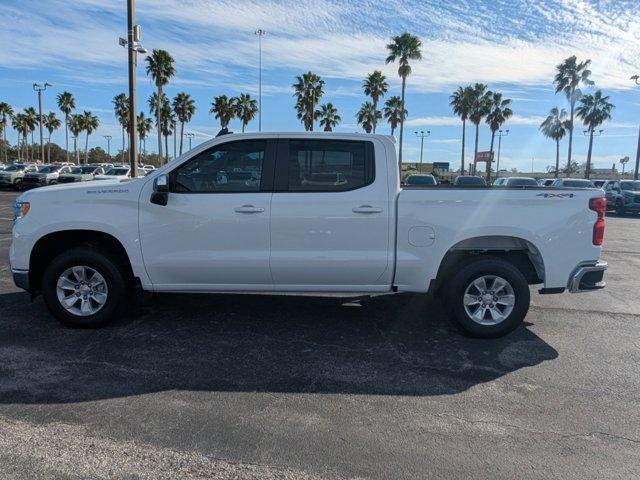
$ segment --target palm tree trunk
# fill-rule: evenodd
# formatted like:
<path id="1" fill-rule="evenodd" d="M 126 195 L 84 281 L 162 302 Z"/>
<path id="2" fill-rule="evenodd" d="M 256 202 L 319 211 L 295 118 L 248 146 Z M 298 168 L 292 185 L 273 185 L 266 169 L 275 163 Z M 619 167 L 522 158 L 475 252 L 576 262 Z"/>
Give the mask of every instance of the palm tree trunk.
<path id="1" fill-rule="evenodd" d="M 559 174 L 559 165 L 560 147 L 560 143 L 558 139 L 556 139 L 556 156 L 555 169 L 555 173 L 554 178 L 558 178 Z"/>
<path id="2" fill-rule="evenodd" d="M 465 152 L 466 130 L 466 119 L 463 119 L 462 124 L 462 138 L 461 159 L 461 175 L 464 175 L 465 165 Z"/>
<path id="3" fill-rule="evenodd" d="M 492 130 L 491 140 L 490 145 L 489 158 L 486 163 L 486 180 L 488 184 L 490 183 L 491 179 L 491 168 L 493 156 L 493 151 L 495 136 L 495 132 L 496 131 Z"/>
<path id="4" fill-rule="evenodd" d="M 162 159 L 162 146 L 161 123 L 161 110 L 162 100 L 161 102 L 162 96 L 162 86 L 158 84 L 157 89 L 157 97 L 156 112 L 156 116 L 158 135 L 158 155 L 161 162 Z"/>
<path id="5" fill-rule="evenodd" d="M 377 119 L 376 117 L 375 119 L 375 113 L 377 110 L 377 101 L 375 98 L 373 101 L 374 114 L 373 123 L 373 127 L 372 129 L 374 134 L 376 133 Z"/>
<path id="6" fill-rule="evenodd" d="M 402 162 L 403 142 L 404 116 L 405 100 L 406 80 L 406 76 L 402 76 L 401 98 L 400 123 L 399 146 L 399 151 L 398 160 L 399 170 L 400 176 L 402 173 L 401 169 L 402 167 Z"/>
<path id="7" fill-rule="evenodd" d="M 85 164 L 88 163 L 88 144 L 89 132 L 86 133 L 85 150 L 85 160 L 84 162 Z"/>
<path id="8" fill-rule="evenodd" d="M 183 146 L 184 128 L 184 122 L 181 122 L 180 140 L 179 149 L 179 154 L 182 155 L 183 150 Z"/>
<path id="9" fill-rule="evenodd" d="M 47 161 L 49 164 L 51 160 L 50 156 L 51 138 L 51 132 L 49 132 L 48 142 L 47 147 Z"/>
<path id="10" fill-rule="evenodd" d="M 570 114 L 569 137 L 568 151 L 567 170 L 567 177 L 570 176 L 572 157 L 572 142 L 573 138 L 574 120 L 574 114 L 575 100 L 572 100 L 570 106 Z M 573 98 L 573 93 L 572 96 Z"/>
<path id="11" fill-rule="evenodd" d="M 585 178 L 588 179 L 590 178 L 591 163 L 592 151 L 594 133 L 594 129 L 590 128 L 589 143 L 587 157 L 587 161 L 585 171 Z"/>
<path id="12" fill-rule="evenodd" d="M 66 157 L 66 161 L 69 162 L 69 146 L 68 135 L 69 117 L 68 113 L 65 113 L 65 143 Z"/>
<path id="13" fill-rule="evenodd" d="M 125 129 L 123 125 L 122 128 L 122 148 L 121 161 L 124 162 L 125 148 Z"/>
<path id="14" fill-rule="evenodd" d="M 473 160 L 474 164 L 474 170 L 473 174 L 476 175 L 477 171 L 477 163 L 478 143 L 479 128 L 479 124 L 474 124 L 475 126 L 475 137 L 474 152 L 474 156 Z"/>
<path id="15" fill-rule="evenodd" d="M 392 126 L 391 129 L 391 136 L 393 136 L 395 131 L 395 127 Z"/>
<path id="16" fill-rule="evenodd" d="M 168 135 L 164 135 L 165 143 L 165 163 L 168 162 Z"/>

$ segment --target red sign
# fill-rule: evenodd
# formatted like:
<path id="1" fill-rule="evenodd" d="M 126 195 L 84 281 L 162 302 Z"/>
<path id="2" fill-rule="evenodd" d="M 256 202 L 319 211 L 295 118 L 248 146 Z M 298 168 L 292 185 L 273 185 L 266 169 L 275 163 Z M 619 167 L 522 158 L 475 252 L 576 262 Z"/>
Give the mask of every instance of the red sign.
<path id="1" fill-rule="evenodd" d="M 492 152 L 488 151 L 478 151 L 476 155 L 475 160 L 476 164 L 478 162 L 485 162 L 485 163 L 492 160 L 493 154 L 492 156 Z"/>

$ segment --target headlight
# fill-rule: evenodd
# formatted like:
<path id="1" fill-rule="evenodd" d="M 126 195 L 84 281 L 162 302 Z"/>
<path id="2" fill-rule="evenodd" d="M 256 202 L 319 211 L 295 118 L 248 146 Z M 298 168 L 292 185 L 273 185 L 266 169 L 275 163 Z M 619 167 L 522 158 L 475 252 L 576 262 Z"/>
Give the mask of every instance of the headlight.
<path id="1" fill-rule="evenodd" d="M 14 204 L 14 221 L 18 219 L 22 218 L 26 216 L 30 210 L 30 204 L 31 203 L 27 202 L 16 201 Z"/>

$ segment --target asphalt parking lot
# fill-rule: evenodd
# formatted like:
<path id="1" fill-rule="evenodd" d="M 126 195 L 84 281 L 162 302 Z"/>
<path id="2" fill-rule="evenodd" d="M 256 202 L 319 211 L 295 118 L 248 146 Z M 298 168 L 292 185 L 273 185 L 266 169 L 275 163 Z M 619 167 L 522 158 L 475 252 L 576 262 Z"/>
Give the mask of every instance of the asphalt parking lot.
<path id="1" fill-rule="evenodd" d="M 589 294 L 534 297 L 525 327 L 499 340 L 475 340 L 462 337 L 449 325 L 438 302 L 414 296 L 353 299 L 290 297 L 163 295 L 102 331 L 67 330 L 49 316 L 40 298 L 33 303 L 11 283 L 7 254 L 10 241 L 13 192 L 0 191 L 0 478 L 18 479 L 51 478 L 214 478 L 219 479 L 378 478 L 639 478 L 640 466 L 640 217 L 608 218 L 604 259 L 610 263 L 605 290 Z"/>

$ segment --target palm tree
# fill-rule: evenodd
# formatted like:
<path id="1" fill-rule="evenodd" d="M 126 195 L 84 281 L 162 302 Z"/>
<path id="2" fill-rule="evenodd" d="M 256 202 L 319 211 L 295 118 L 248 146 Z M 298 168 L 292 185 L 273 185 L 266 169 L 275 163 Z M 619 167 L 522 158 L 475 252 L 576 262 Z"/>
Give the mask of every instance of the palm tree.
<path id="1" fill-rule="evenodd" d="M 489 125 L 491 132 L 490 155 L 486 165 L 486 179 L 488 184 L 491 179 L 491 165 L 493 157 L 493 150 L 496 130 L 498 131 L 504 122 L 512 116 L 513 112 L 509 106 L 513 102 L 509 99 L 502 99 L 502 93 L 496 92 L 492 92 L 488 98 L 488 112 L 486 118 L 486 123 Z"/>
<path id="2" fill-rule="evenodd" d="M 590 175 L 594 130 L 606 121 L 611 119 L 611 111 L 615 108 L 613 104 L 609 102 L 609 96 L 603 96 L 602 91 L 598 90 L 592 95 L 584 95 L 579 99 L 580 104 L 577 109 L 576 113 L 583 123 L 588 128 L 589 136 L 589 142 L 585 174 L 585 178 L 589 178 Z"/>
<path id="3" fill-rule="evenodd" d="M 558 179 L 559 169 L 560 147 L 559 148 L 560 142 L 565 135 L 568 129 L 567 112 L 563 109 L 558 109 L 558 107 L 553 107 L 546 118 L 541 124 L 539 128 L 545 137 L 552 139 L 556 142 L 556 153 L 555 172 L 554 177 Z"/>
<path id="4" fill-rule="evenodd" d="M 173 110 L 176 115 L 178 120 L 180 123 L 180 135 L 179 154 L 182 155 L 183 148 L 184 124 L 189 122 L 196 111 L 196 107 L 195 102 L 190 95 L 184 92 L 180 92 L 173 98 Z"/>
<path id="5" fill-rule="evenodd" d="M 170 54 L 164 50 L 154 49 L 151 55 L 146 57 L 145 61 L 147 62 L 146 73 L 151 76 L 154 81 L 157 88 L 157 97 L 163 98 L 163 86 L 167 85 L 171 78 L 175 75 L 174 60 Z M 162 109 L 156 109 L 156 125 L 162 125 L 161 116 L 164 113 Z M 158 135 L 158 154 L 160 159 L 162 156 L 162 143 L 160 135 Z"/>
<path id="6" fill-rule="evenodd" d="M 80 159 L 78 147 L 77 145 L 78 137 L 83 130 L 84 132 L 84 120 L 83 115 L 77 114 L 71 114 L 69 122 L 69 129 L 73 135 L 74 141 L 74 150 L 75 154 L 76 164 L 80 164 Z"/>
<path id="7" fill-rule="evenodd" d="M 325 129 L 322 129 L 326 132 L 330 132 L 342 121 L 341 117 L 338 113 L 337 107 L 336 109 L 331 102 L 329 102 L 320 106 L 317 112 L 317 116 L 319 119 L 319 125 Z"/>
<path id="8" fill-rule="evenodd" d="M 61 121 L 56 116 L 54 112 L 49 112 L 44 118 L 44 126 L 47 130 L 49 134 L 48 138 L 47 151 L 47 162 L 50 163 L 51 157 L 50 159 L 51 137 L 52 133 L 56 130 L 61 127 Z"/>
<path id="9" fill-rule="evenodd" d="M 66 160 L 68 163 L 69 159 L 69 142 L 68 138 L 69 128 L 70 114 L 76 108 L 75 100 L 70 92 L 66 91 L 58 94 L 57 97 L 57 103 L 58 107 L 65 116 L 65 138 Z"/>
<path id="10" fill-rule="evenodd" d="M 389 52 L 389 54 L 386 59 L 387 64 L 398 60 L 399 65 L 398 74 L 402 79 L 401 96 L 401 110 L 404 110 L 405 102 L 406 80 L 411 73 L 411 67 L 408 60 L 422 60 L 421 52 L 422 42 L 415 36 L 406 32 L 401 35 L 393 37 L 391 43 L 386 46 Z M 405 113 L 401 113 L 400 120 L 399 153 L 398 157 L 399 167 L 401 169 L 402 159 L 403 131 L 404 121 L 406 117 Z"/>
<path id="11" fill-rule="evenodd" d="M 165 96 L 165 100 L 162 105 L 161 119 L 162 121 L 159 131 L 164 137 L 165 149 L 165 162 L 168 162 L 169 160 L 168 137 L 173 134 L 175 125 L 176 125 L 175 116 L 171 108 L 169 101 Z"/>
<path id="12" fill-rule="evenodd" d="M 402 107 L 402 99 L 398 96 L 392 96 L 385 102 L 385 106 L 383 109 L 383 115 L 387 120 L 390 125 L 391 129 L 391 135 L 393 136 L 396 128 L 400 125 L 401 121 L 405 120 L 408 114 L 408 110 Z"/>
<path id="13" fill-rule="evenodd" d="M 237 117 L 241 120 L 242 126 L 242 131 L 244 134 L 246 125 L 252 120 L 253 120 L 258 112 L 258 104 L 256 100 L 251 98 L 250 94 L 245 94 L 241 93 L 239 97 L 235 98 L 235 104 L 237 112 Z"/>
<path id="14" fill-rule="evenodd" d="M 88 143 L 89 135 L 95 131 L 98 127 L 100 123 L 98 117 L 94 115 L 89 111 L 84 111 L 82 117 L 82 129 L 86 132 L 85 147 L 85 163 L 88 163 Z"/>
<path id="15" fill-rule="evenodd" d="M 26 160 L 27 141 L 27 137 L 29 132 L 29 125 L 27 117 L 24 113 L 19 113 L 12 117 L 12 125 L 22 139 L 22 145 L 25 150 L 20 157 L 20 148 L 18 148 L 19 159 Z"/>
<path id="16" fill-rule="evenodd" d="M 148 103 L 151 114 L 155 117 L 155 125 L 158 133 L 158 137 L 160 137 L 160 142 L 162 143 L 163 128 L 166 124 L 167 121 L 171 121 L 173 116 L 170 103 L 167 97 L 163 92 L 160 98 L 157 93 L 153 93 L 149 98 Z M 159 159 L 162 160 L 162 148 L 159 154 Z M 165 119 L 164 116 L 172 117 L 170 119 Z M 164 160 L 168 161 L 168 151 L 167 156 Z M 161 124 L 157 123 L 160 118 Z M 160 114 L 158 114 L 158 110 L 160 110 Z"/>
<path id="17" fill-rule="evenodd" d="M 366 77 L 363 84 L 363 88 L 365 95 L 371 97 L 374 109 L 377 110 L 378 103 L 379 99 L 387 93 L 388 88 L 388 84 L 385 77 L 380 70 L 376 70 Z M 376 133 L 377 121 L 373 125 L 373 133 Z"/>
<path id="18" fill-rule="evenodd" d="M 236 117 L 237 113 L 236 103 L 233 97 L 231 99 L 225 95 L 220 95 L 215 97 L 214 97 L 210 111 L 210 113 L 215 113 L 215 118 L 219 120 L 220 122 L 221 129 L 226 129 L 231 121 Z"/>
<path id="19" fill-rule="evenodd" d="M 126 94 L 125 93 L 121 93 L 116 95 L 113 99 L 114 109 L 115 115 L 117 119 L 121 126 L 122 134 L 122 161 L 124 161 L 125 143 L 125 132 L 128 131 L 130 102 Z"/>
<path id="20" fill-rule="evenodd" d="M 556 66 L 557 73 L 554 78 L 554 83 L 556 86 L 556 94 L 561 91 L 564 92 L 570 106 L 568 129 L 569 133 L 569 139 L 567 163 L 567 169 L 571 169 L 573 132 L 575 108 L 576 103 L 582 95 L 582 91 L 578 88 L 581 84 L 585 86 L 590 86 L 595 83 L 589 79 L 591 72 L 588 67 L 592 61 L 588 59 L 582 62 L 578 62 L 575 55 L 567 58 L 560 64 Z"/>
<path id="21" fill-rule="evenodd" d="M 35 148 L 34 133 L 36 128 L 39 123 L 39 116 L 34 107 L 28 107 L 23 110 L 27 118 L 27 123 L 29 127 L 29 130 L 31 134 L 31 161 L 33 161 L 35 157 Z M 45 159 L 41 159 L 42 162 Z"/>
<path id="22" fill-rule="evenodd" d="M 3 135 L 4 161 L 6 164 L 8 160 L 7 148 L 6 131 L 8 124 L 8 120 L 12 118 L 14 113 L 13 109 L 9 104 L 5 102 L 0 102 L 0 108 L 1 124 Z"/>
<path id="23" fill-rule="evenodd" d="M 294 89 L 294 95 L 296 98 L 296 103 L 295 108 L 297 112 L 297 117 L 302 121 L 306 131 L 313 131 L 314 121 L 317 117 L 317 112 L 316 107 L 324 93 L 324 81 L 316 74 L 309 71 L 300 76 L 296 77 L 296 83 L 292 85 Z"/>
<path id="24" fill-rule="evenodd" d="M 148 135 L 153 129 L 153 123 L 151 118 L 145 117 L 144 112 L 140 112 L 137 118 L 136 126 L 137 128 L 137 132 L 139 136 L 140 142 L 139 152 L 142 152 L 143 156 L 146 157 L 146 139 Z"/>
<path id="25" fill-rule="evenodd" d="M 378 120 L 382 118 L 381 112 L 375 109 L 372 103 L 367 101 L 362 104 L 361 109 L 357 112 L 356 116 L 358 124 L 361 124 L 366 133 L 371 133 L 374 125 Z"/>
<path id="26" fill-rule="evenodd" d="M 454 114 L 458 115 L 462 121 L 462 138 L 461 161 L 461 174 L 464 175 L 465 167 L 465 154 L 466 132 L 466 121 L 469 117 L 471 110 L 471 101 L 473 88 L 470 86 L 465 87 L 459 87 L 450 97 L 450 106 L 452 107 Z"/>
<path id="27" fill-rule="evenodd" d="M 487 91 L 487 86 L 481 83 L 477 83 L 469 90 L 470 100 L 469 118 L 475 127 L 475 132 L 474 155 L 473 159 L 474 165 L 474 173 L 475 175 L 477 164 L 476 159 L 478 151 L 478 145 L 479 125 L 483 119 L 488 114 L 489 108 L 489 98 L 492 93 Z"/>

